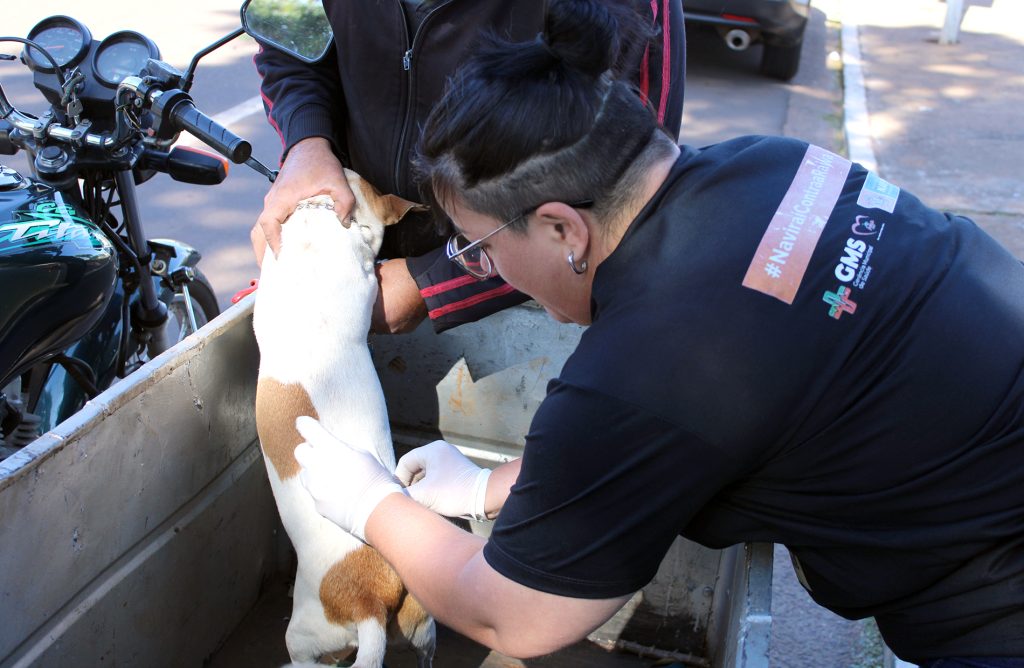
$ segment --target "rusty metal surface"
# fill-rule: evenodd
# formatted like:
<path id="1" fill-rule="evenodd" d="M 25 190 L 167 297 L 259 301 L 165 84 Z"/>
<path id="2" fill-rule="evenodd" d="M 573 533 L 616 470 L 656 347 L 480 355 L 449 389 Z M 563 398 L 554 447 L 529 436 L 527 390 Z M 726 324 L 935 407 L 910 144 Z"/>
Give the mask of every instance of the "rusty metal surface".
<path id="1" fill-rule="evenodd" d="M 436 335 L 427 323 L 409 335 L 372 337 L 371 348 L 387 401 L 395 439 L 399 447 L 419 445 L 440 437 L 463 447 L 465 453 L 481 461 L 502 461 L 520 454 L 533 415 L 545 395 L 547 380 L 557 374 L 583 333 L 581 326 L 558 324 L 535 305 L 528 304 L 503 311 L 477 323 L 473 323 Z"/>

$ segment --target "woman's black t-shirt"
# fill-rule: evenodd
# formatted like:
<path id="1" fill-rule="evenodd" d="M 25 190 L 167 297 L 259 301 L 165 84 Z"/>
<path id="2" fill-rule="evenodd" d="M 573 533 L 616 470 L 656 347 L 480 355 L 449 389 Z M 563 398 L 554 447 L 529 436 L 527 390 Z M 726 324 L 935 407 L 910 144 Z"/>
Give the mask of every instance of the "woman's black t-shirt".
<path id="1" fill-rule="evenodd" d="M 1024 654 L 1024 266 L 968 219 L 930 210 L 909 194 L 824 149 L 784 138 L 746 137 L 699 150 L 685 148 L 665 184 L 632 224 L 618 247 L 595 273 L 592 323 L 536 414 L 527 439 L 522 469 L 483 553 L 490 565 L 510 579 L 540 590 L 579 598 L 607 598 L 635 592 L 652 578 L 664 553 L 678 533 L 714 548 L 751 540 L 784 543 L 795 557 L 813 599 L 847 618 L 875 616 L 888 644 L 904 658 Z"/>

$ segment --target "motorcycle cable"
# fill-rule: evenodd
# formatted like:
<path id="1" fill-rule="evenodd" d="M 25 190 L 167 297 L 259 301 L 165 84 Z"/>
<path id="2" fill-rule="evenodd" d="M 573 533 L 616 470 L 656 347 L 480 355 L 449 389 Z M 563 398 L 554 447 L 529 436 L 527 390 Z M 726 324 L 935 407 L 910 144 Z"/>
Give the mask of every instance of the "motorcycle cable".
<path id="1" fill-rule="evenodd" d="M 105 177 L 93 174 L 86 177 L 83 192 L 84 198 L 93 220 L 106 220 L 111 217 L 110 213 L 113 206 L 120 205 L 119 201 L 113 201 L 114 187 L 104 188 Z M 119 233 L 123 227 L 123 222 L 119 222 L 115 229 Z M 113 181 L 112 176 L 107 180 Z"/>
<path id="2" fill-rule="evenodd" d="M 130 305 L 130 297 L 138 288 L 137 282 L 143 274 L 141 260 L 132 248 L 108 221 L 113 218 L 110 209 L 114 190 L 112 187 L 108 192 L 107 200 L 104 204 L 104 211 L 95 219 L 107 235 L 130 264 L 137 284 L 130 290 L 125 289 L 124 300 L 122 307 L 122 326 L 117 365 L 117 372 L 119 377 L 125 377 L 128 354 L 129 340 L 129 333 L 131 328 Z M 122 282 L 127 287 L 130 283 L 122 278 Z"/>
<path id="3" fill-rule="evenodd" d="M 121 312 L 122 326 L 119 341 L 117 359 L 117 369 L 116 373 L 118 377 L 123 378 L 127 375 L 126 370 L 128 353 L 130 318 L 130 300 L 125 293 L 121 307 Z"/>
<path id="4" fill-rule="evenodd" d="M 118 354 L 116 364 L 116 375 L 121 378 L 127 376 L 128 347 L 131 329 L 130 298 L 138 288 L 137 281 L 134 286 L 128 278 L 142 276 L 141 260 L 128 242 L 119 232 L 125 226 L 112 215 L 112 208 L 121 203 L 113 199 L 116 187 L 104 188 L 103 183 L 109 179 L 107 174 L 96 174 L 85 177 L 83 187 L 83 198 L 92 218 L 119 251 L 119 255 L 124 261 L 119 271 L 122 283 L 125 287 L 124 298 L 120 315 L 122 323 L 118 344 Z"/>
<path id="5" fill-rule="evenodd" d="M 78 125 L 83 108 L 82 102 L 77 98 L 76 91 L 83 84 L 85 77 L 78 68 L 73 68 L 70 73 L 70 78 L 66 78 L 64 71 L 52 54 L 38 42 L 25 38 L 10 36 L 0 37 L 0 42 L 13 42 L 26 45 L 26 55 L 29 48 L 34 49 L 44 56 L 52 66 L 62 92 L 61 97 L 61 104 L 70 118 Z M 0 88 L 0 119 L 4 119 L 16 111 L 15 107 L 7 102 L 1 85 Z M 16 56 L 2 58 L 6 60 L 17 60 Z"/>
<path id="6" fill-rule="evenodd" d="M 54 356 L 53 361 L 65 369 L 68 375 L 72 377 L 86 393 L 90 399 L 96 398 L 100 392 L 96 384 L 96 377 L 93 371 L 85 361 L 62 353 Z"/>
<path id="7" fill-rule="evenodd" d="M 61 67 L 56 60 L 45 48 L 35 41 L 20 37 L 8 36 L 0 36 L 0 42 L 15 42 L 23 44 L 35 49 L 45 57 L 53 67 L 59 83 L 63 90 L 66 85 L 64 74 Z M 17 59 L 16 55 L 13 59 Z"/>

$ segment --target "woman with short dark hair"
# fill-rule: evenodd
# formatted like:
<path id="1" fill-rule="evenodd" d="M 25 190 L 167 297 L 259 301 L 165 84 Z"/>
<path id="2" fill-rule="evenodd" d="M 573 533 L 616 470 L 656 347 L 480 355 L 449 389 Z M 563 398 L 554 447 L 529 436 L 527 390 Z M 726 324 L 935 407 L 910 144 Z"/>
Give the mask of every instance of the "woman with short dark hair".
<path id="1" fill-rule="evenodd" d="M 581 639 L 651 579 L 677 534 L 715 548 L 746 541 L 772 541 L 788 546 L 803 584 L 818 603 L 850 619 L 874 616 L 887 643 L 901 657 L 932 666 L 1024 666 L 1024 299 L 1024 266 L 968 219 L 931 210 L 907 192 L 835 154 L 791 138 L 745 137 L 701 149 L 675 146 L 625 85 L 606 74 L 616 21 L 598 2 L 553 1 L 545 41 L 486 48 L 463 68 L 426 124 L 419 154 L 424 186 L 456 226 L 447 256 L 479 279 L 498 274 L 561 320 L 590 325 L 533 419 L 522 459 L 489 472 L 478 469 L 444 441 L 414 450 L 399 462 L 400 486 L 376 465 L 309 423 L 296 453 L 320 512 L 379 548 L 424 606 L 446 624 L 509 655 L 537 655 Z M 402 494 L 441 514 L 498 517 L 487 542 L 456 530 Z"/>

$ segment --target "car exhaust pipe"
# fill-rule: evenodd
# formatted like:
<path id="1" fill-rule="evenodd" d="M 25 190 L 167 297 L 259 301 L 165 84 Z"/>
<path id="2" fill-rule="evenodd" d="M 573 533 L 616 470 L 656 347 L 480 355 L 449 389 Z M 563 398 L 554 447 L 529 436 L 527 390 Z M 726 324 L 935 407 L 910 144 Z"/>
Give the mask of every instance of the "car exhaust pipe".
<path id="1" fill-rule="evenodd" d="M 729 30 L 722 36 L 728 48 L 735 51 L 744 51 L 750 46 L 752 39 L 750 33 L 742 29 L 737 28 Z"/>

